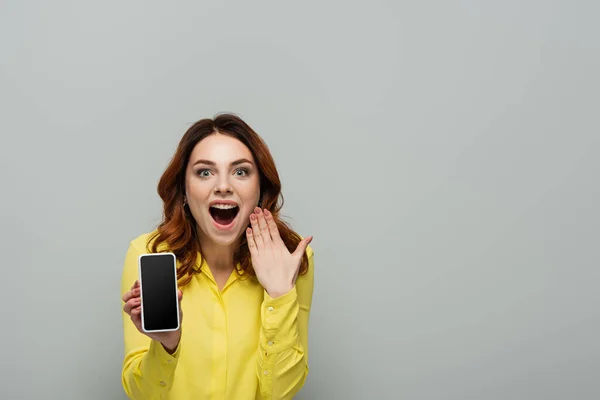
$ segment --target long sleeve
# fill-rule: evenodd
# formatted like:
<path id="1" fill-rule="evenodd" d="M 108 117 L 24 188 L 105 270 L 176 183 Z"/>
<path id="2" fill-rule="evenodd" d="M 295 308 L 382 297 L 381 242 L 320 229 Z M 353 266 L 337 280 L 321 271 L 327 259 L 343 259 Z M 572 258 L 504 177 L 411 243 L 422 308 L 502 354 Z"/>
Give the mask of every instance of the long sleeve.
<path id="1" fill-rule="evenodd" d="M 128 315 L 123 310 L 124 342 L 124 358 L 122 372 L 122 384 L 125 392 L 130 399 L 141 399 L 148 400 L 161 398 L 172 388 L 172 380 L 178 361 L 181 349 L 181 345 L 177 348 L 175 353 L 171 355 L 164 348 L 160 342 L 155 341 L 138 331 Z M 138 256 L 143 253 L 132 241 L 126 254 L 121 283 L 121 296 L 130 289 L 134 282 L 138 277 Z"/>
<path id="2" fill-rule="evenodd" d="M 306 380 L 308 373 L 308 327 L 314 283 L 314 259 L 312 250 L 309 245 L 307 249 L 309 264 L 307 273 L 298 277 L 295 287 L 288 293 L 275 299 L 271 298 L 265 290 L 264 298 L 261 308 L 261 328 L 258 348 L 257 365 L 257 371 L 260 398 L 267 400 L 291 399 L 300 391 Z"/>

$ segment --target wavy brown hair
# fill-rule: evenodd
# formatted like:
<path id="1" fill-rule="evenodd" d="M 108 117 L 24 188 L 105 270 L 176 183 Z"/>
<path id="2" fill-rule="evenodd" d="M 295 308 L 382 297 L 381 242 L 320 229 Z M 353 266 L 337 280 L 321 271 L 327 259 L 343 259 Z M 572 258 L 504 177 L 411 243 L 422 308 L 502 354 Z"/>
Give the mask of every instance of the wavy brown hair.
<path id="1" fill-rule="evenodd" d="M 260 197 L 261 207 L 267 209 L 271 212 L 276 223 L 281 237 L 290 253 L 295 250 L 302 238 L 280 219 L 280 211 L 284 203 L 279 175 L 272 156 L 265 142 L 248 124 L 234 114 L 221 114 L 212 119 L 202 119 L 193 124 L 185 133 L 181 139 L 174 155 L 159 181 L 157 191 L 163 202 L 163 218 L 157 229 L 148 242 L 148 251 L 156 253 L 161 246 L 165 246 L 180 260 L 177 273 L 180 287 L 186 285 L 195 273 L 199 273 L 203 264 L 200 245 L 198 239 L 196 222 L 184 204 L 186 168 L 193 149 L 202 139 L 217 133 L 228 135 L 241 141 L 251 152 L 256 162 L 260 177 Z M 234 256 L 234 263 L 240 267 L 235 269 L 239 274 L 246 273 L 255 277 L 245 233 L 243 234 Z M 308 258 L 306 252 L 302 258 L 299 274 L 305 274 L 308 268 Z"/>

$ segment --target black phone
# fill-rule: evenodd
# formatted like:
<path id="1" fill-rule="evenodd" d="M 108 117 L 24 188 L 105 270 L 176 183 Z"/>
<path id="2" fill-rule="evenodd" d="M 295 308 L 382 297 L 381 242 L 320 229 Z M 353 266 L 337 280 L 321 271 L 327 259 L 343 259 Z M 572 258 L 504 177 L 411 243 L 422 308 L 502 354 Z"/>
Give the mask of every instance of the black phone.
<path id="1" fill-rule="evenodd" d="M 178 330 L 180 326 L 180 321 L 176 264 L 176 256 L 172 253 L 152 253 L 139 255 L 139 275 L 141 306 L 141 314 L 142 330 L 149 333 L 173 331 Z"/>

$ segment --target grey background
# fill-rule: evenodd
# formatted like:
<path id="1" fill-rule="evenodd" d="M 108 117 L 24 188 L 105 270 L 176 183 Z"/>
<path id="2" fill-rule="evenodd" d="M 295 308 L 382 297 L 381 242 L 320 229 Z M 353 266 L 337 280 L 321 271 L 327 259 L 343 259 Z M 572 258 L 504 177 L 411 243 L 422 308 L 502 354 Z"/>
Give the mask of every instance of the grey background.
<path id="1" fill-rule="evenodd" d="M 121 388 L 122 336 L 119 289 L 122 264 L 129 239 L 154 228 L 162 210 L 155 186 L 181 135 L 193 121 L 225 111 L 237 112 L 260 133 L 271 147 L 283 180 L 286 216 L 301 235 L 314 235 L 316 282 L 310 328 L 310 375 L 299 399 L 593 399 L 600 398 L 598 227 L 599 64 L 599 3 L 578 1 L 262 2 L 54 1 L 3 1 L 0 5 L 0 108 L 2 203 L 1 356 L 0 399 L 125 399 Z"/>

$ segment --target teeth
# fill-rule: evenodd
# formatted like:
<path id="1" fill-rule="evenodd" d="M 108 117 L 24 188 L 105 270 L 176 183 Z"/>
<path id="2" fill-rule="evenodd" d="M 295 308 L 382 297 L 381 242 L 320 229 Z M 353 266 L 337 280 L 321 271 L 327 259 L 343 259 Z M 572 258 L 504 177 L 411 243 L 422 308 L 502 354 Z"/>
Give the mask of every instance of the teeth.
<path id="1" fill-rule="evenodd" d="M 211 206 L 212 208 L 223 209 L 229 209 L 236 208 L 237 206 L 229 204 L 215 204 Z"/>

